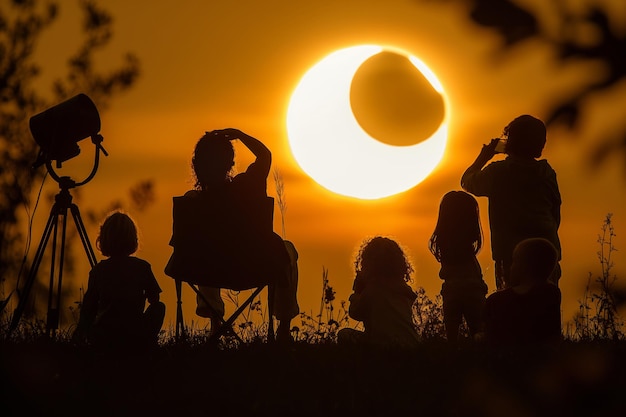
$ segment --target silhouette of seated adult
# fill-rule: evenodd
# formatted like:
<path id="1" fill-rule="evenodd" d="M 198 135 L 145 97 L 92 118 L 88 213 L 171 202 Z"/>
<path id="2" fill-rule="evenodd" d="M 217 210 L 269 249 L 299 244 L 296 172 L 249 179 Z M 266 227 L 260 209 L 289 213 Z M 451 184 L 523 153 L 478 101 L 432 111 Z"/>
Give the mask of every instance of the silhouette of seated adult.
<path id="1" fill-rule="evenodd" d="M 543 238 L 530 238 L 522 241 L 514 249 L 510 274 L 511 286 L 490 295 L 486 301 L 486 335 L 488 342 L 494 346 L 516 346 L 534 344 L 551 344 L 561 340 L 561 293 L 558 287 L 549 280 L 558 260 L 558 252 L 551 242 Z"/>
<path id="2" fill-rule="evenodd" d="M 180 280 L 198 284 L 200 293 L 197 298 L 196 314 L 210 319 L 213 332 L 223 320 L 224 304 L 220 294 L 220 288 L 242 290 L 269 284 L 278 292 L 274 306 L 274 313 L 279 322 L 277 338 L 281 339 L 290 338 L 290 322 L 299 312 L 295 294 L 297 289 L 297 275 L 292 270 L 293 254 L 298 255 L 291 243 L 284 240 L 273 231 L 273 199 L 267 196 L 266 188 L 271 162 L 271 151 L 258 140 L 236 129 L 230 128 L 208 132 L 197 142 L 192 160 L 192 166 L 195 177 L 195 189 L 189 191 L 182 197 L 174 197 L 175 221 L 170 245 L 174 246 L 174 252 L 165 270 L 168 275 Z M 234 156 L 232 141 L 239 139 L 256 158 L 243 173 L 233 176 Z"/>

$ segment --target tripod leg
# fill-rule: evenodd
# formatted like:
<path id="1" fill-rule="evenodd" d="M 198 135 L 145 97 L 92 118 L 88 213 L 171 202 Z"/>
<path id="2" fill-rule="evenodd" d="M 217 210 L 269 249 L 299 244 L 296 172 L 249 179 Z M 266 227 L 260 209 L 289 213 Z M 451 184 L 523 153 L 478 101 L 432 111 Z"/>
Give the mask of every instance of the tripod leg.
<path id="1" fill-rule="evenodd" d="M 72 198 L 65 183 L 61 183 L 61 191 L 57 195 L 36 254 L 27 280 L 21 293 L 17 308 L 15 309 L 9 329 L 10 334 L 17 326 L 25 309 L 26 304 L 51 234 L 53 231 L 53 245 L 51 253 L 51 260 L 48 302 L 47 330 L 51 333 L 58 329 L 59 320 L 62 297 L 62 282 L 65 254 L 67 223 L 67 210 L 70 209 L 79 235 L 91 266 L 96 265 L 96 257 L 88 238 L 84 224 L 77 206 L 71 203 Z M 60 253 L 58 264 L 58 278 L 55 283 L 55 271 L 56 263 L 59 216 L 63 216 L 62 223 Z"/>
<path id="2" fill-rule="evenodd" d="M 52 230 L 57 227 L 58 215 L 56 208 L 53 206 L 41 239 L 28 275 L 27 280 L 21 292 L 18 290 L 19 302 L 13 314 L 9 329 L 10 334 L 17 326 L 25 309 L 29 296 L 46 248 Z"/>
<path id="3" fill-rule="evenodd" d="M 52 258 L 50 274 L 49 295 L 48 303 L 47 322 L 47 330 L 52 335 L 58 328 L 61 308 L 62 290 L 62 282 L 64 266 L 66 244 L 67 224 L 67 207 L 61 207 L 61 211 L 58 215 L 62 217 L 61 239 L 57 281 L 56 282 L 56 293 L 55 290 L 55 266 L 57 242 L 57 235 L 58 225 L 54 227 L 52 254 Z"/>
<path id="4" fill-rule="evenodd" d="M 79 210 L 77 204 L 73 204 L 69 207 L 71 212 L 79 235 L 89 261 L 91 268 L 97 263 L 96 255 L 90 242 Z"/>

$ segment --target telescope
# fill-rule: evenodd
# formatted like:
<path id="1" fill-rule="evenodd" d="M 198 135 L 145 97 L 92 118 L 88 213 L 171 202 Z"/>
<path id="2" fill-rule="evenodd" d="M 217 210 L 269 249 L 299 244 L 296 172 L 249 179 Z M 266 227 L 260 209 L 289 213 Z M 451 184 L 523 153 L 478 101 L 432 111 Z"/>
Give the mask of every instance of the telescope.
<path id="1" fill-rule="evenodd" d="M 92 100 L 86 94 L 79 94 L 30 118 L 30 131 L 35 141 L 40 147 L 39 154 L 32 168 L 36 168 L 50 161 L 56 161 L 56 166 L 60 168 L 62 163 L 79 155 L 80 151 L 78 142 L 89 137 L 93 138 L 98 136 L 101 127 L 101 123 L 98 111 Z"/>
<path id="2" fill-rule="evenodd" d="M 50 175 L 59 185 L 60 190 L 57 194 L 26 281 L 22 289 L 16 289 L 20 298 L 9 328 L 9 334 L 16 328 L 24 311 L 47 246 L 52 236 L 48 296 L 47 331 L 52 334 L 58 329 L 61 307 L 62 283 L 66 246 L 67 220 L 71 214 L 91 268 L 97 261 L 78 207 L 73 201 L 69 190 L 87 183 L 94 177 L 98 168 L 100 151 L 108 156 L 102 145 L 103 138 L 100 134 L 101 123 L 98 111 L 92 100 L 84 94 L 79 94 L 30 118 L 30 131 L 40 150 L 33 168 L 45 165 Z M 56 161 L 56 167 L 61 169 L 62 163 L 79 155 L 80 151 L 79 142 L 89 136 L 96 147 L 94 164 L 90 174 L 83 181 L 77 182 L 68 176 L 60 176 L 53 170 L 52 161 Z"/>

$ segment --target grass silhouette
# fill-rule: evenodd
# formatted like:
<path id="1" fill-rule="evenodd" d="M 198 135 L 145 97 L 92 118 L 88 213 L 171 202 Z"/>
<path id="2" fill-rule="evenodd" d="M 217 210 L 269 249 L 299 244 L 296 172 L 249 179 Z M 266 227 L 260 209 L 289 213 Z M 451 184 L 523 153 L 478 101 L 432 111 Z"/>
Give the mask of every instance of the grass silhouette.
<path id="1" fill-rule="evenodd" d="M 218 345 L 208 344 L 206 330 L 189 324 L 186 339 L 176 339 L 171 329 L 162 331 L 159 347 L 143 352 L 111 352 L 75 343 L 71 327 L 49 334 L 42 320 L 22 321 L 9 338 L 7 331 L 10 318 L 0 321 L 0 362 L 0 403 L 3 417 L 28 415 L 65 416 L 190 416 L 203 415 L 384 416 L 398 414 L 432 416 L 611 416 L 626 415 L 626 342 L 621 319 L 617 313 L 620 299 L 616 294 L 612 260 L 614 231 L 608 214 L 599 237 L 601 272 L 580 303 L 580 313 L 560 345 L 497 350 L 465 338 L 455 347 L 447 343 L 444 334 L 440 297 L 431 298 L 419 287 L 414 320 L 422 341 L 416 349 L 407 350 L 341 346 L 335 342 L 338 328 L 351 325 L 345 302 L 336 300 L 327 269 L 322 270 L 323 287 L 319 315 L 303 313 L 292 322 L 293 345 L 267 344 L 266 309 L 260 301 L 253 303 L 236 324 L 236 330 L 245 343 L 240 344 L 225 336 Z M 237 293 L 228 293 L 232 303 L 238 303 Z"/>
<path id="2" fill-rule="evenodd" d="M 47 341 L 42 338 L 36 341 L 3 341 L 0 350 L 3 416 L 34 415 L 92 416 L 149 415 L 291 415 L 302 416 L 389 415 L 400 412 L 410 415 L 447 416 L 561 415 L 578 416 L 622 415 L 626 408 L 624 397 L 626 364 L 626 350 L 623 342 L 565 342 L 556 349 L 537 348 L 505 351 L 497 351 L 469 346 L 454 349 L 442 340 L 429 340 L 410 351 L 346 347 L 332 343 L 298 342 L 289 347 L 257 342 L 229 350 L 203 344 L 165 344 L 154 350 L 140 354 L 103 352 L 63 341 Z"/>

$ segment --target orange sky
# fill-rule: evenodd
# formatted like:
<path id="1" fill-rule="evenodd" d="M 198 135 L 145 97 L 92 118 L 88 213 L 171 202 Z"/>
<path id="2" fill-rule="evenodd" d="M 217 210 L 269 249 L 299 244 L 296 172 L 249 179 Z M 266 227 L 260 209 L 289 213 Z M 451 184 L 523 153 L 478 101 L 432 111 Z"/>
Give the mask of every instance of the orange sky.
<path id="1" fill-rule="evenodd" d="M 302 311 L 319 313 L 323 266 L 329 270 L 330 285 L 336 289 L 338 300 L 347 300 L 352 283 L 352 255 L 364 237 L 380 234 L 394 237 L 408 249 L 416 270 L 414 286 L 423 286 L 432 297 L 439 291 L 438 265 L 426 246 L 435 225 L 439 200 L 446 191 L 459 188 L 460 174 L 473 161 L 483 143 L 500 134 L 503 126 L 523 112 L 543 116 L 554 97 L 581 82 L 590 70 L 576 65 L 560 68 L 551 60 L 548 47 L 531 41 L 500 61 L 493 59 L 499 40 L 488 32 L 474 28 L 459 9 L 427 2 L 396 0 L 383 2 L 343 1 L 184 1 L 137 1 L 111 0 L 102 3 L 115 19 L 113 41 L 98 63 L 103 70 L 116 65 L 123 52 L 132 51 L 141 61 L 142 73 L 135 87 L 113 101 L 113 107 L 101 113 L 104 145 L 108 152 L 95 179 L 81 190 L 81 211 L 125 196 L 129 187 L 144 179 L 155 180 L 157 200 L 145 213 L 132 213 L 142 229 L 142 249 L 137 255 L 151 262 L 169 308 L 166 322 L 174 322 L 173 282 L 162 272 L 170 253 L 168 242 L 171 231 L 171 197 L 189 190 L 189 161 L 194 144 L 205 130 L 235 126 L 265 142 L 273 151 L 274 165 L 284 177 L 288 208 L 286 214 L 286 237 L 295 243 L 300 253 L 299 297 Z M 299 169 L 289 150 L 285 119 L 289 97 L 303 74 L 320 59 L 339 48 L 370 43 L 399 47 L 420 58 L 439 76 L 451 105 L 448 146 L 443 160 L 425 181 L 405 193 L 373 202 L 335 195 L 323 189 Z M 565 131 L 550 130 L 545 155 L 557 172 L 563 199 L 561 236 L 563 249 L 562 282 L 564 321 L 572 319 L 590 272 L 599 273 L 596 239 L 606 213 L 613 212 L 617 236 L 613 245 L 626 251 L 624 167 L 610 166 L 593 173 L 583 166 L 594 133 L 601 132 L 607 121 L 625 116 L 626 91 L 609 100 L 600 98 L 584 117 L 588 127 L 574 137 Z M 77 27 L 75 12 L 63 3 L 59 21 L 40 45 L 38 53 L 48 64 L 41 85 L 49 81 L 72 49 Z M 479 198 L 486 243 L 479 257 L 490 290 L 494 290 L 486 199 Z M 89 142 L 84 141 L 80 163 L 91 164 Z M 193 298 L 186 294 L 187 320 L 193 318 Z M 616 271 L 626 271 L 626 263 L 616 258 Z M 53 193 L 57 185 L 51 181 L 45 185 Z M 95 243 L 96 229 L 89 229 L 91 240 Z M 41 209 L 37 217 L 43 219 L 48 215 Z M 274 194 L 273 182 L 269 180 L 269 193 Z M 278 214 L 275 229 L 281 232 Z"/>

